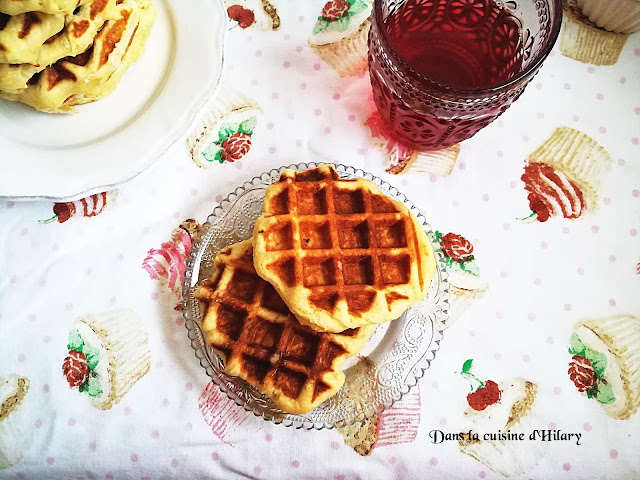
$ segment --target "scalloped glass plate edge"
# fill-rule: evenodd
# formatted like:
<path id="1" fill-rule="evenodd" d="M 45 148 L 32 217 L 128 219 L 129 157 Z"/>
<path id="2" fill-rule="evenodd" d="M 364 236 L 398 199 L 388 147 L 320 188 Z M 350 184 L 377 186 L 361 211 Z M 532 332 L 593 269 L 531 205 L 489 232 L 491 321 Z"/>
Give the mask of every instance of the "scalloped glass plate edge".
<path id="1" fill-rule="evenodd" d="M 444 256 L 431 227 L 415 205 L 395 187 L 370 173 L 354 167 L 326 162 L 310 162 L 290 165 L 271 170 L 253 178 L 235 189 L 214 208 L 193 243 L 186 266 L 182 303 L 188 337 L 196 357 L 211 379 L 227 397 L 239 406 L 265 420 L 299 429 L 327 429 L 351 425 L 383 412 L 409 392 L 425 374 L 434 359 L 444 335 L 449 308 L 448 276 Z M 206 343 L 200 326 L 201 316 L 198 302 L 193 297 L 194 288 L 208 275 L 201 275 L 202 262 L 216 228 L 228 227 L 229 214 L 243 197 L 253 195 L 260 199 L 267 186 L 277 180 L 284 169 L 307 170 L 323 164 L 331 164 L 341 177 L 353 178 L 358 177 L 372 181 L 383 193 L 403 203 L 416 217 L 430 237 L 437 264 L 435 275 L 425 299 L 409 308 L 393 325 L 412 311 L 421 321 L 411 320 L 413 326 L 431 323 L 431 337 L 425 351 L 414 363 L 406 374 L 402 388 L 390 389 L 385 398 L 342 419 L 330 422 L 312 419 L 317 409 L 305 415 L 293 415 L 282 412 L 275 408 L 270 400 L 239 378 L 227 376 L 219 357 Z M 254 223 L 248 221 L 246 225 L 239 225 L 244 234 L 232 239 L 221 248 L 248 237 Z M 429 314 L 420 311 L 420 307 L 429 309 Z M 390 324 L 383 324 L 384 329 Z"/>

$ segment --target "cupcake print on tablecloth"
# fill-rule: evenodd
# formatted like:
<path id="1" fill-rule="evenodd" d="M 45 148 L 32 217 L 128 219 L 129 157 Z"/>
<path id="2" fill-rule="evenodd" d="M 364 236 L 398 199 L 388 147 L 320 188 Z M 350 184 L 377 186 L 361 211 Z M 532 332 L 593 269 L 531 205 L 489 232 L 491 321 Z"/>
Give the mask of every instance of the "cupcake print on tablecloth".
<path id="1" fill-rule="evenodd" d="M 477 460 L 495 472 L 506 477 L 527 473 L 538 464 L 546 450 L 546 444 L 542 442 L 526 441 L 514 441 L 498 439 L 485 439 L 485 434 L 495 434 L 499 432 L 522 433 L 528 439 L 532 431 L 545 424 L 540 417 L 538 409 L 538 388 L 536 384 L 523 378 L 518 377 L 498 382 L 491 380 L 482 381 L 471 373 L 472 360 L 466 360 L 461 373 L 471 382 L 472 391 L 467 396 L 468 406 L 464 413 L 464 420 L 460 431 L 478 434 L 471 437 L 465 432 L 463 440 L 458 441 L 461 452 Z"/>
<path id="2" fill-rule="evenodd" d="M 359 423 L 335 429 L 343 436 L 345 444 L 353 448 L 358 455 L 369 456 L 375 448 L 398 444 L 411 443 L 416 439 L 421 418 L 420 413 L 421 403 L 419 385 L 415 385 L 410 392 L 405 395 L 390 408 Z M 366 357 L 360 357 L 358 363 L 350 368 L 354 371 L 347 377 L 352 380 L 343 385 L 343 393 L 357 399 L 358 392 L 368 388 L 375 381 L 373 362 Z"/>
<path id="3" fill-rule="evenodd" d="M 178 227 L 173 230 L 170 241 L 163 243 L 159 249 L 150 249 L 141 267 L 148 273 L 151 278 L 159 281 L 161 285 L 167 288 L 181 299 L 182 297 L 182 285 L 186 269 L 186 264 L 193 240 L 201 228 L 200 223 L 193 219 L 187 219 L 181 223 Z"/>
<path id="4" fill-rule="evenodd" d="M 379 113 L 375 110 L 367 119 L 364 124 L 368 129 L 370 141 L 376 148 L 380 148 L 384 152 L 386 163 L 385 171 L 392 174 L 416 173 L 442 177 L 449 175 L 452 171 L 460 152 L 460 143 L 441 150 L 425 152 L 414 150 L 393 139 L 388 133 L 388 128 L 384 123 Z"/>
<path id="5" fill-rule="evenodd" d="M 5 376 L 0 376 L 0 469 L 8 468 L 20 462 L 32 443 L 34 424 L 31 417 L 30 402 L 33 393 L 29 393 L 29 380 L 25 377 L 12 374 Z"/>
<path id="6" fill-rule="evenodd" d="M 253 28 L 265 31 L 279 30 L 281 22 L 276 6 L 275 1 L 263 0 L 225 0 L 224 2 L 228 16 L 233 27 L 237 26 L 242 29 Z"/>
<path id="7" fill-rule="evenodd" d="M 560 50 L 563 55 L 581 62 L 599 66 L 604 65 L 615 65 L 630 33 L 640 31 L 640 3 L 636 0 L 564 0 L 564 13 L 562 29 L 559 40 Z"/>
<path id="8" fill-rule="evenodd" d="M 581 132 L 567 127 L 562 127 L 556 129 L 550 138 L 530 155 L 521 178 L 525 185 L 532 214 L 526 219 L 534 219 L 543 223 L 553 217 L 576 219 L 585 213 L 596 209 L 601 185 L 612 163 L 610 155 L 593 139 Z"/>
<path id="9" fill-rule="evenodd" d="M 118 190 L 113 190 L 91 195 L 73 202 L 58 202 L 53 204 L 53 212 L 54 216 L 38 223 L 49 223 L 54 222 L 63 223 L 74 217 L 78 218 L 83 217 L 94 217 L 100 214 L 108 208 L 113 206 L 117 198 Z"/>
<path id="10" fill-rule="evenodd" d="M 238 437 L 234 435 L 241 435 L 243 429 L 250 428 L 250 432 L 257 430 L 256 425 L 256 419 L 252 413 L 237 405 L 225 395 L 215 383 L 210 382 L 202 393 L 199 398 L 198 405 L 201 413 L 205 421 L 211 428 L 213 434 L 223 442 L 229 445 L 233 445 Z M 258 423 L 264 421 L 258 419 Z"/>
<path id="11" fill-rule="evenodd" d="M 86 315 L 76 320 L 70 333 L 67 347 L 68 353 L 62 364 L 62 373 L 70 387 L 87 396 L 94 407 L 101 410 L 108 410 L 118 403 L 139 380 L 150 371 L 150 352 L 147 333 L 137 315 L 132 310 L 121 310 L 93 315 Z"/>
<path id="12" fill-rule="evenodd" d="M 262 111 L 256 103 L 240 92 L 229 88 L 222 88 L 214 98 L 199 126 L 192 133 L 187 140 L 189 151 L 194 163 L 201 168 L 207 168 L 212 165 L 235 162 L 245 157 L 250 151 L 252 144 L 252 137 Z"/>
<path id="13" fill-rule="evenodd" d="M 449 327 L 470 307 L 473 302 L 482 297 L 488 288 L 488 282 L 482 277 L 474 255 L 474 248 L 470 241 L 458 234 L 452 232 L 443 234 L 437 230 L 431 240 L 439 243 L 445 256 L 451 296 L 451 303 L 447 323 Z"/>
<path id="14" fill-rule="evenodd" d="M 612 317 L 597 319 L 586 319 L 578 321 L 574 327 L 570 342 L 569 353 L 571 357 L 568 370 L 569 378 L 581 394 L 598 403 L 607 415 L 615 419 L 624 420 L 635 414 L 640 406 L 640 319 L 631 315 L 619 315 Z"/>
<path id="15" fill-rule="evenodd" d="M 352 76 L 364 73 L 368 70 L 367 56 L 368 52 L 367 40 L 370 27 L 370 20 L 372 5 L 372 0 L 330 0 L 325 3 L 315 24 L 309 42 L 311 49 L 342 77 Z"/>

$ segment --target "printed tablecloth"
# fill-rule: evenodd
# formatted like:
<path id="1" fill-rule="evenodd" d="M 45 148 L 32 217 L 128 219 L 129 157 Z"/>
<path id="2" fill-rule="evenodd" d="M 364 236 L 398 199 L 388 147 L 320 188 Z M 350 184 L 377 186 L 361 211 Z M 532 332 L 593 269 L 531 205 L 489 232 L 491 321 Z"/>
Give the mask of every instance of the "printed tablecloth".
<path id="1" fill-rule="evenodd" d="M 186 478 L 297 478 L 356 479 L 431 478 L 640 479 L 640 319 L 640 35 L 629 35 L 613 65 L 580 62 L 561 54 L 563 37 L 521 98 L 500 119 L 458 147 L 432 154 L 408 151 L 386 139 L 377 122 L 367 73 L 342 76 L 308 42 L 326 29 L 351 33 L 353 25 L 335 27 L 317 23 L 325 2 L 246 2 L 228 2 L 230 19 L 222 86 L 192 130 L 145 173 L 114 190 L 68 203 L 2 201 L 0 209 L 0 478 L 141 479 Z M 390 182 L 411 199 L 430 222 L 446 255 L 452 286 L 452 313 L 436 358 L 417 387 L 386 412 L 361 426 L 346 430 L 303 431 L 275 425 L 236 407 L 211 381 L 195 357 L 178 307 L 186 257 L 200 225 L 224 197 L 244 182 L 274 168 L 301 162 L 334 162 L 361 168 Z M 351 21 L 356 22 L 366 3 L 348 0 Z M 458 435 L 478 427 L 490 435 L 477 441 Z M 523 433 L 515 439 L 498 436 L 509 431 Z"/>

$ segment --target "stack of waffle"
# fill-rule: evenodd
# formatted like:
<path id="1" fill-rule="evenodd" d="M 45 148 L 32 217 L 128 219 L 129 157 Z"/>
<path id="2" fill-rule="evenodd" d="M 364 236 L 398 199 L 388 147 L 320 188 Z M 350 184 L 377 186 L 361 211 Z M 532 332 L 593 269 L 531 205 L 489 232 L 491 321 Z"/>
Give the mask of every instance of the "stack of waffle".
<path id="1" fill-rule="evenodd" d="M 277 407 L 286 412 L 296 414 L 307 413 L 332 396 L 343 386 L 345 377 L 340 368 L 346 359 L 360 352 L 378 324 L 398 318 L 409 305 L 423 298 L 435 271 L 434 255 L 425 231 L 405 206 L 387 197 L 370 181 L 363 179 L 341 180 L 332 167 L 326 165 L 304 172 L 285 170 L 278 181 L 266 189 L 263 215 L 255 223 L 253 238 L 230 246 L 215 257 L 215 274 L 196 289 L 195 296 L 205 307 L 202 327 L 207 341 L 223 359 L 227 373 L 241 377 L 273 400 Z"/>
<path id="2" fill-rule="evenodd" d="M 156 16 L 151 0 L 0 0 L 0 97 L 13 101 L 20 101 L 44 112 L 61 113 L 73 113 L 75 105 L 89 103 L 104 97 L 113 91 L 128 68 L 140 58 Z"/>

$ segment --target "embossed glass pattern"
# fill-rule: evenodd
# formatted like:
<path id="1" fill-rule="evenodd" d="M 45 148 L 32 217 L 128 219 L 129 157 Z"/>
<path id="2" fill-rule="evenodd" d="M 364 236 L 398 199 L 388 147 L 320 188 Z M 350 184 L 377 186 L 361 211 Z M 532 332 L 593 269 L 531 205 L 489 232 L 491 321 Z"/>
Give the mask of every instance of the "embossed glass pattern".
<path id="1" fill-rule="evenodd" d="M 562 19 L 562 0 L 375 0 L 369 41 L 369 68 L 375 104 L 389 130 L 389 134 L 408 146 L 420 150 L 445 148 L 471 137 L 494 120 L 519 98 L 550 52 L 558 36 Z M 443 78 L 462 79 L 460 84 L 445 82 Z"/>
<path id="2" fill-rule="evenodd" d="M 207 373 L 228 397 L 246 409 L 267 420 L 298 428 L 317 429 L 345 426 L 381 412 L 403 396 L 417 383 L 431 363 L 442 339 L 449 306 L 449 293 L 443 255 L 436 241 L 433 245 L 438 267 L 425 299 L 413 305 L 397 320 L 379 326 L 361 353 L 371 362 L 358 362 L 357 357 L 344 363 L 345 385 L 336 395 L 306 415 L 291 415 L 278 410 L 272 401 L 241 379 L 227 375 L 220 357 L 206 344 L 200 326 L 202 313 L 199 302 L 192 296 L 196 286 L 212 275 L 214 258 L 218 251 L 234 243 L 251 237 L 255 220 L 261 215 L 265 189 L 271 183 L 277 180 L 285 168 L 304 170 L 316 167 L 314 163 L 287 166 L 265 173 L 239 187 L 217 206 L 209 217 L 193 246 L 187 266 L 183 291 L 184 297 L 183 305 L 188 335 L 197 357 Z M 431 228 L 415 206 L 401 193 L 391 185 L 364 171 L 340 165 L 334 165 L 340 176 L 346 178 L 362 177 L 372 181 L 386 194 L 407 206 L 431 235 Z"/>

